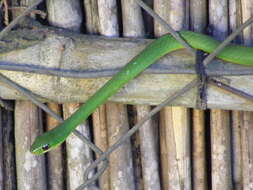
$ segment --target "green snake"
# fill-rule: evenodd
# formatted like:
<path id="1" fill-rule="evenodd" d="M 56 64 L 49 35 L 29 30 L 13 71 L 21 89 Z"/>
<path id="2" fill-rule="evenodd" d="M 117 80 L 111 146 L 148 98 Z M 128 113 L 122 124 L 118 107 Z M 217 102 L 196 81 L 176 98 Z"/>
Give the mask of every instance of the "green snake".
<path id="1" fill-rule="evenodd" d="M 167 34 L 150 43 L 144 50 L 135 57 L 115 75 L 101 88 L 82 105 L 73 115 L 53 129 L 37 137 L 31 147 L 31 152 L 35 154 L 42 154 L 56 147 L 65 141 L 65 140 L 77 126 L 89 117 L 96 108 L 107 101 L 107 99 L 117 92 L 120 88 L 131 80 L 160 58 L 165 55 L 176 50 L 185 48 L 177 41 L 171 35 Z M 217 55 L 217 57 L 225 61 L 238 64 L 253 66 L 253 47 L 249 47 L 232 44 L 227 46 L 224 50 Z M 183 31 L 179 33 L 183 38 L 191 47 L 210 53 L 216 49 L 220 42 L 206 35 L 201 34 L 189 31 Z"/>

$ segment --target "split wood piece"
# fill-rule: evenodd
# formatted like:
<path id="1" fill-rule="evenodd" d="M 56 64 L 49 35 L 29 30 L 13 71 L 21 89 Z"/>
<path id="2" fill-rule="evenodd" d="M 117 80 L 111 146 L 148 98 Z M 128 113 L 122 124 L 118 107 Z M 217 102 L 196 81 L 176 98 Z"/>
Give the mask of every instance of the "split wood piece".
<path id="1" fill-rule="evenodd" d="M 193 168 L 193 179 L 192 183 L 195 190 L 206 190 L 208 185 L 207 182 L 206 153 L 206 140 L 205 135 L 206 137 L 205 131 L 206 133 L 205 126 L 205 112 L 202 110 L 193 109 L 193 117 L 192 138 L 192 156 L 193 164 L 192 162 Z"/>
<path id="2" fill-rule="evenodd" d="M 103 152 L 106 151 L 108 148 L 108 136 L 106 116 L 106 110 L 105 105 L 101 105 L 100 107 L 96 109 L 94 113 L 92 115 L 93 129 L 94 137 L 94 141 L 97 147 L 98 146 Z M 109 168 L 108 168 L 99 179 L 99 187 L 104 190 L 110 190 L 110 177 Z M 100 155 L 96 155 L 97 159 L 99 156 Z"/>
<path id="3" fill-rule="evenodd" d="M 129 190 L 134 189 L 134 180 L 133 171 L 131 145 L 129 140 L 121 147 L 115 152 L 113 154 L 110 161 L 110 184 L 112 190 L 116 189 L 120 189 Z M 115 140 L 121 137 L 123 133 L 121 132 L 125 132 L 129 129 L 128 122 L 127 109 L 126 105 L 107 102 L 106 106 L 108 137 L 109 146 L 113 144 Z M 116 0 L 98 0 L 98 7 L 99 17 L 100 29 L 99 33 L 104 36 L 113 37 L 119 36 L 119 20 L 118 22 L 119 7 Z M 124 121 L 127 123 L 122 125 L 120 121 Z M 119 156 L 119 160 L 114 157 L 115 155 Z M 110 122 L 110 117 L 115 120 L 111 121 Z M 119 128 L 119 134 L 117 132 Z M 124 165 L 125 169 L 122 167 Z M 112 65 L 113 67 L 116 65 Z"/>
<path id="4" fill-rule="evenodd" d="M 2 127 L 2 133 L 3 139 L 2 137 L 3 149 L 3 159 L 4 157 L 3 163 L 4 183 L 3 182 L 4 188 L 5 189 L 15 189 L 17 188 L 16 177 L 15 155 L 15 150 L 14 131 L 14 112 L 10 111 L 7 111 L 2 109 L 2 116 L 1 120 L 2 124 L 1 129 Z"/>
<path id="5" fill-rule="evenodd" d="M 106 110 L 105 105 L 101 105 L 100 107 L 96 109 L 92 115 L 93 132 L 94 140 L 95 144 L 103 151 L 106 151 L 108 148 L 108 137 L 106 121 Z M 85 0 L 84 3 L 84 10 L 86 18 L 86 32 L 89 34 L 97 34 L 99 33 L 100 25 L 99 21 L 98 4 L 97 0 Z M 99 187 L 104 190 L 110 190 L 110 181 L 109 168 L 107 168 L 107 169 L 103 174 L 98 180 Z M 96 158 L 99 158 L 99 155 L 96 155 Z M 101 165 L 97 168 L 100 169 Z"/>
<path id="6" fill-rule="evenodd" d="M 191 175 L 190 168 L 191 170 L 190 151 L 190 129 L 189 112 L 186 108 L 176 107 L 172 107 L 170 108 L 164 109 L 164 114 L 161 115 L 161 120 L 166 120 L 160 123 L 166 123 L 171 122 L 170 125 L 159 126 L 162 128 L 167 128 L 164 130 L 166 136 L 170 136 L 168 135 L 172 133 L 174 138 L 170 139 L 167 138 L 166 148 L 168 153 L 168 168 L 167 175 L 163 178 L 167 177 L 168 183 L 168 189 L 180 189 L 191 190 Z M 154 4 L 157 4 L 155 11 L 163 17 L 167 17 L 166 21 L 169 23 L 174 30 L 181 30 L 187 28 L 189 24 L 187 20 L 189 12 L 189 7 L 183 0 L 177 1 L 159 1 Z M 168 32 L 163 29 L 159 30 L 155 33 L 156 36 L 160 36 Z M 173 157 L 169 155 L 172 151 L 176 153 Z M 178 177 L 173 182 L 173 176 Z M 171 114 L 171 118 L 167 116 Z M 161 3 L 160 6 L 156 3 Z M 169 119 L 173 121 L 166 121 Z M 161 136 L 164 137 L 164 135 Z"/>
<path id="7" fill-rule="evenodd" d="M 194 190 L 207 190 L 208 185 L 207 182 L 207 167 L 206 151 L 207 153 L 206 144 L 206 138 L 205 138 L 207 130 L 205 124 L 205 116 L 206 112 L 203 110 L 193 109 L 192 114 L 193 119 L 191 140 L 192 142 L 192 166 L 193 170 L 192 175 L 192 185 Z M 207 6 L 208 2 L 205 0 L 194 0 L 190 2 L 190 25 L 192 30 L 198 32 L 204 33 L 207 25 Z"/>
<path id="8" fill-rule="evenodd" d="M 232 178 L 231 155 L 232 155 L 231 148 L 231 133 L 230 116 L 229 111 L 223 110 L 219 110 L 215 109 L 211 111 L 211 151 L 212 175 L 211 173 L 212 179 L 212 188 L 217 189 L 221 189 L 228 190 L 232 189 Z M 215 38 L 219 40 L 223 40 L 227 37 L 229 24 L 228 19 L 228 1 L 224 0 L 221 1 L 217 0 L 211 0 L 209 3 L 209 25 L 212 26 L 211 31 Z M 225 10 L 222 13 L 218 10 Z"/>
<path id="9" fill-rule="evenodd" d="M 230 130 L 231 132 L 230 125 L 230 118 L 229 111 L 223 110 L 217 110 L 215 109 L 211 111 L 211 154 L 212 162 L 211 160 L 212 166 L 211 165 L 212 171 L 212 188 L 217 189 L 221 189 L 228 190 L 232 189 L 232 180 L 231 157 L 231 146 L 230 142 L 231 138 Z"/>
<path id="10" fill-rule="evenodd" d="M 17 180 L 17 189 L 33 189 L 44 190 L 47 188 L 45 184 L 47 184 L 45 162 L 45 157 L 44 155 L 40 157 L 31 154 L 30 149 L 31 145 L 37 136 L 41 134 L 43 130 L 42 121 L 42 114 L 41 110 L 30 101 L 16 101 L 15 110 L 15 119 L 14 117 L 15 125 L 15 148 Z M 28 1 L 22 0 L 19 2 L 21 6 L 26 6 L 30 5 L 35 2 L 34 0 Z M 22 13 L 18 10 L 12 10 L 13 18 L 15 18 Z M 13 4 L 18 3 L 14 0 L 11 0 Z"/>
<path id="11" fill-rule="evenodd" d="M 155 125 L 153 117 L 152 119 L 145 123 L 145 125 L 136 133 L 132 139 L 134 139 L 133 146 L 134 155 L 133 160 L 135 174 L 136 188 L 138 189 L 151 190 L 153 189 L 160 190 L 161 188 L 159 172 L 159 168 L 158 151 L 157 152 L 158 144 L 158 126 Z M 135 0 L 121 0 L 122 13 L 123 27 L 123 33 L 124 37 L 132 37 L 130 38 L 144 37 L 145 32 L 144 27 L 144 18 L 141 9 Z M 135 121 L 137 122 L 148 113 L 151 109 L 151 107 L 146 105 L 137 105 L 133 108 L 136 110 L 137 117 Z M 148 26 L 152 26 L 152 23 L 148 23 Z"/>
<path id="12" fill-rule="evenodd" d="M 2 114 L 2 108 L 0 108 L 0 190 L 3 190 L 4 188 L 4 171 L 3 162 L 4 158 L 3 155 L 4 157 L 3 152 L 3 133 L 2 135 L 3 130 L 2 117 L 3 117 Z"/>
<path id="13" fill-rule="evenodd" d="M 81 28 L 82 17 L 81 10 L 81 5 L 79 1 L 57 0 L 47 0 L 48 20 L 50 25 L 58 27 L 67 29 L 71 31 L 79 32 Z M 73 142 L 67 141 L 66 147 L 67 151 L 67 160 L 68 166 L 67 166 L 69 174 L 67 177 L 68 184 L 70 189 L 74 189 L 84 182 L 83 176 L 84 170 L 90 162 L 91 158 L 91 154 L 89 148 L 84 145 L 80 145 L 83 143 L 78 139 L 72 135 L 70 138 L 73 139 Z M 64 106 L 64 110 L 68 113 L 63 113 L 65 116 L 65 118 L 69 116 L 77 108 L 77 104 L 68 104 Z M 58 149 L 58 152 L 54 152 L 54 159 L 59 159 L 59 163 L 63 163 L 62 153 L 60 149 Z M 57 166 L 60 167 L 58 163 L 48 168 L 51 174 L 52 173 L 57 170 L 58 170 Z M 89 128 L 82 130 L 84 136 L 89 136 Z M 58 113 L 60 108 L 57 104 L 49 103 L 49 107 L 58 107 Z M 61 79 L 56 77 L 54 81 L 56 83 Z M 58 180 L 62 179 L 63 176 L 58 176 Z M 79 157 L 75 151 L 79 151 L 80 156 Z M 76 177 L 75 171 L 77 172 L 79 177 Z M 75 147 L 76 142 L 79 146 Z M 60 181 L 60 185 L 64 184 Z M 72 160 L 76 160 L 73 162 L 72 164 Z M 58 185 L 55 182 L 54 185 Z M 63 189 L 61 188 L 55 188 L 58 189 Z M 71 150 L 74 146 L 75 148 Z M 77 162 L 80 161 L 80 163 Z"/>
<path id="14" fill-rule="evenodd" d="M 66 142 L 67 160 L 67 170 L 68 176 L 67 180 L 68 186 L 70 190 L 74 190 L 85 181 L 84 177 L 84 173 L 93 160 L 91 152 L 88 146 L 83 143 L 82 141 L 72 134 L 67 138 Z M 72 115 L 80 106 L 79 104 L 75 104 L 71 103 L 69 104 L 65 104 L 63 105 L 63 109 L 64 119 L 66 119 Z M 90 139 L 90 135 L 88 123 L 86 120 L 83 124 L 79 125 L 76 129 L 87 138 Z M 89 178 L 92 177 L 93 173 L 90 173 Z"/>
<path id="15" fill-rule="evenodd" d="M 45 160 L 45 156 L 40 156 L 32 155 L 30 151 L 31 144 L 32 144 L 36 137 L 42 133 L 41 112 L 35 105 L 28 101 L 16 101 L 15 112 L 15 143 L 16 157 L 17 185 L 18 189 L 29 189 L 46 190 L 46 181 Z"/>
<path id="16" fill-rule="evenodd" d="M 111 189 L 114 190 L 118 189 L 131 190 L 135 189 L 134 178 L 131 147 L 130 140 L 128 140 L 116 150 L 109 156 L 110 170 L 110 181 Z M 127 116 L 127 111 L 124 105 L 116 103 L 110 103 L 106 105 L 107 120 L 108 134 L 108 138 L 109 146 L 113 145 L 120 137 L 128 131 L 129 127 Z"/>
<path id="17" fill-rule="evenodd" d="M 244 121 L 243 120 L 243 112 L 241 111 L 233 111 L 232 114 L 232 150 L 233 148 L 232 155 L 232 162 L 233 168 L 232 166 L 233 172 L 233 182 L 234 188 L 235 190 L 239 190 L 243 189 L 243 172 L 242 153 L 243 149 L 242 144 L 242 130 Z"/>
<path id="18" fill-rule="evenodd" d="M 242 166 L 243 186 L 244 189 L 252 189 L 253 187 L 253 135 L 253 113 L 251 112 L 243 112 L 243 125 L 241 129 L 241 138 Z M 242 20 L 243 22 L 249 18 L 252 14 L 253 2 L 251 1 L 247 1 L 243 0 L 241 1 L 242 13 Z M 252 35 L 253 33 L 251 29 L 252 27 L 253 26 L 249 27 L 244 30 L 243 37 L 244 43 L 248 45 L 252 45 L 252 39 L 253 41 Z"/>
<path id="19" fill-rule="evenodd" d="M 48 185 L 51 190 L 54 190 L 63 189 L 64 185 L 65 185 L 63 176 L 64 176 L 63 150 L 63 146 L 61 145 L 52 151 L 48 152 L 47 158 L 48 180 Z M 47 115 L 46 118 L 46 120 L 47 130 L 51 130 L 61 123 L 51 116 Z M 49 103 L 48 106 L 51 110 L 55 112 L 56 114 L 61 115 L 61 109 L 60 105 L 52 103 Z"/>

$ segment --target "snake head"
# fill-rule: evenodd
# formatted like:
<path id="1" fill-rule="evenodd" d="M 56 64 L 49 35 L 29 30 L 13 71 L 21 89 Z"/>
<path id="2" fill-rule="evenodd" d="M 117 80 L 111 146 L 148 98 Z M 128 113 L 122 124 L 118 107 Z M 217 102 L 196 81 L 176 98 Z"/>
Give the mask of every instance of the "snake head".
<path id="1" fill-rule="evenodd" d="M 58 128 L 54 128 L 54 129 L 43 134 L 37 137 L 33 143 L 30 149 L 30 152 L 37 155 L 43 154 L 55 148 L 64 141 L 66 137 L 61 135 L 63 134 L 59 132 Z"/>

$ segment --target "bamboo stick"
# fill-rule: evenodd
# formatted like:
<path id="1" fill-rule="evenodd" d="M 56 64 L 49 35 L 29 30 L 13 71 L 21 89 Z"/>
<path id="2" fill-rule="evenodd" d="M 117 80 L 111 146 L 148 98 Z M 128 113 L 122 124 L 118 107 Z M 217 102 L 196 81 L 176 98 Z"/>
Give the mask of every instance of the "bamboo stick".
<path id="1" fill-rule="evenodd" d="M 3 137 L 2 130 L 3 126 L 2 121 L 2 109 L 0 106 L 0 190 L 3 190 L 4 188 L 4 175 L 3 171 L 4 173 L 3 160 L 4 160 L 3 153 Z"/>
<path id="2" fill-rule="evenodd" d="M 86 145 L 80 140 L 75 136 L 72 134 L 67 138 L 66 142 L 67 156 L 67 172 L 68 177 L 67 181 L 69 190 L 75 190 L 78 186 L 84 182 L 84 173 L 85 171 L 91 163 L 93 161 L 91 152 L 87 145 Z M 79 104 L 75 104 L 71 103 L 72 104 L 64 104 L 63 107 L 64 119 L 66 119 L 72 115 L 80 106 Z M 76 129 L 86 137 L 86 138 L 90 139 L 90 133 L 89 129 L 88 122 L 84 122 L 83 124 L 79 125 Z M 92 173 L 88 176 L 90 177 L 93 175 Z"/>
<path id="3" fill-rule="evenodd" d="M 30 153 L 30 147 L 35 138 L 42 132 L 41 111 L 34 105 L 29 101 L 17 101 L 15 107 L 15 151 L 16 161 L 17 183 L 17 189 L 31 189 L 46 190 L 46 180 L 45 161 L 45 157 L 43 156 L 38 157 Z M 29 5 L 35 1 L 27 1 L 23 0 L 19 2 L 21 6 L 25 6 Z M 17 16 L 21 13 L 19 11 L 12 10 L 13 16 Z M 14 0 L 12 2 L 13 4 L 18 3 Z"/>
<path id="4" fill-rule="evenodd" d="M 243 178 L 242 182 L 244 190 L 249 190 L 253 189 L 253 137 L 253 112 L 243 112 L 243 127 L 242 125 L 241 130 L 242 160 L 242 174 Z M 253 12 L 252 10 L 253 6 L 253 2 L 251 1 L 247 1 L 243 0 L 241 1 L 242 11 L 242 19 L 243 23 L 245 21 L 252 16 Z M 248 45 L 252 45 L 253 36 L 252 27 L 251 25 L 244 30 L 243 35 L 244 43 Z"/>
<path id="5" fill-rule="evenodd" d="M 48 178 L 48 186 L 50 190 L 53 190 L 64 189 L 64 183 L 63 178 L 64 174 L 63 159 L 63 153 L 62 146 L 60 146 L 58 147 L 52 151 L 48 152 L 47 157 Z M 47 130 L 51 130 L 60 123 L 58 121 L 50 116 L 48 114 L 46 119 L 47 121 Z M 48 106 L 49 108 L 59 115 L 61 115 L 61 110 L 60 105 L 52 103 L 49 103 Z"/>
<path id="6" fill-rule="evenodd" d="M 3 140 L 2 138 L 4 150 L 3 151 L 3 156 L 4 158 L 3 162 L 4 172 L 3 170 L 4 176 L 4 189 L 15 189 L 17 188 L 16 175 L 15 159 L 15 155 L 14 128 L 14 114 L 12 111 L 8 111 L 2 110 L 2 130 Z"/>
<path id="7" fill-rule="evenodd" d="M 232 179 L 233 185 L 235 190 L 239 190 L 243 189 L 243 185 L 242 166 L 242 147 L 241 142 L 242 144 L 241 133 L 241 128 L 243 125 L 243 112 L 239 111 L 232 111 L 231 119 L 232 123 L 232 129 L 231 134 L 232 140 L 231 138 L 232 148 Z M 236 30 L 234 29 L 238 28 L 242 23 L 242 15 L 241 2 L 236 0 L 230 0 L 229 3 L 229 27 L 231 32 Z M 242 43 L 242 38 L 243 34 L 240 34 L 240 35 L 236 37 L 235 41 L 239 43 Z"/>
<path id="8" fill-rule="evenodd" d="M 122 19 L 123 31 L 123 36 L 126 37 L 134 38 L 139 37 L 143 37 L 144 35 L 144 29 L 143 18 L 141 13 L 141 9 L 137 3 L 133 0 L 121 0 Z M 151 172 L 146 170 L 148 169 L 143 164 L 141 155 L 140 151 L 145 152 L 145 150 L 141 149 L 141 144 L 144 141 L 141 142 L 139 131 L 133 135 L 131 139 L 132 148 L 133 166 L 133 167 L 135 186 L 136 189 L 144 189 L 144 185 L 147 189 L 152 180 L 149 181 L 145 180 L 147 175 L 147 173 Z M 139 110 L 137 106 L 132 110 L 134 116 L 135 109 Z M 135 115 L 134 118 L 133 120 L 136 121 Z M 137 113 L 138 115 L 138 110 Z"/>
<path id="9" fill-rule="evenodd" d="M 79 32 L 81 28 L 82 16 L 81 11 L 80 2 L 76 1 L 60 0 L 47 0 L 48 20 L 50 25 L 68 29 L 77 32 Z M 69 189 L 74 189 L 84 182 L 82 177 L 76 177 L 76 172 L 81 176 L 83 176 L 84 169 L 86 168 L 89 163 L 90 157 L 89 148 L 84 145 L 82 146 L 78 139 L 72 136 L 68 141 L 67 139 L 67 144 L 66 148 L 68 153 L 67 155 L 68 171 L 68 181 Z M 63 189 L 59 187 L 64 185 L 62 180 L 64 176 L 60 175 L 57 175 L 58 171 L 62 174 L 62 168 L 60 163 L 62 163 L 62 150 L 58 149 L 51 158 L 49 156 L 49 163 L 52 163 L 52 168 L 49 167 L 49 171 L 53 176 L 49 179 L 58 181 L 58 183 L 48 183 L 50 184 L 54 184 L 55 189 Z M 69 117 L 69 115 L 73 112 L 71 111 L 76 109 L 76 104 L 68 104 L 69 107 L 64 106 L 66 112 L 64 117 Z M 58 105 L 53 103 L 48 103 L 49 107 L 56 108 L 58 113 L 61 111 Z M 80 154 L 85 154 L 76 159 L 78 156 L 73 153 L 75 151 L 80 151 Z M 72 150 L 72 144 L 76 144 L 75 143 L 79 144 L 79 147 Z M 55 78 L 55 85 L 57 85 L 57 81 L 62 80 L 59 78 Z M 73 159 L 75 162 L 75 164 L 71 164 Z M 88 161 L 84 160 L 87 156 Z M 80 167 L 81 163 L 85 166 Z M 89 136 L 89 134 L 84 134 L 85 136 Z M 64 49 L 62 55 L 64 57 Z M 55 174 L 56 178 L 52 178 Z M 61 162 L 57 162 L 58 159 Z M 69 140 L 72 141 L 74 142 L 69 142 Z M 66 13 L 68 15 L 66 18 Z M 80 163 L 77 162 L 80 161 Z"/>
<path id="10" fill-rule="evenodd" d="M 242 173 L 243 169 L 242 160 L 242 132 L 241 128 L 243 127 L 243 112 L 241 111 L 233 111 L 232 114 L 232 142 L 233 154 L 232 158 L 233 170 L 233 182 L 234 188 L 235 190 L 239 190 L 243 189 L 243 178 Z"/>
<path id="11" fill-rule="evenodd" d="M 211 139 L 212 173 L 212 188 L 219 190 L 221 189 L 228 190 L 232 189 L 232 183 L 231 179 L 232 175 L 231 166 L 231 161 L 230 138 L 230 121 L 229 112 L 224 110 L 212 110 L 211 115 Z"/>
<path id="12" fill-rule="evenodd" d="M 168 170 L 163 178 L 163 183 L 168 179 L 168 184 L 164 184 L 164 189 L 176 189 L 178 188 L 191 189 L 191 174 L 190 170 L 191 166 L 190 159 L 190 146 L 189 139 L 190 141 L 189 116 L 189 111 L 185 108 L 175 107 L 170 108 L 166 108 L 161 116 L 162 123 L 171 125 L 166 125 L 160 127 L 162 128 L 167 128 L 160 131 L 165 131 L 166 139 L 161 141 L 167 141 L 167 147 L 161 147 L 161 152 L 166 152 L 162 149 L 167 149 L 168 154 L 175 151 L 175 154 L 168 156 L 168 160 L 165 160 L 165 168 L 168 168 Z M 158 14 L 168 21 L 175 30 L 180 30 L 184 28 L 188 28 L 188 24 L 187 19 L 189 15 L 186 16 L 188 7 L 187 6 L 186 1 L 183 0 L 179 1 L 159 1 L 154 3 L 155 7 L 154 7 Z M 155 35 L 159 36 L 166 32 L 167 34 L 167 30 L 162 29 L 160 25 L 157 30 L 155 28 Z M 165 136 L 162 134 L 161 138 Z M 173 137 L 175 138 L 169 138 L 169 136 Z M 171 119 L 171 121 L 167 120 Z"/>
<path id="13" fill-rule="evenodd" d="M 205 112 L 202 110 L 194 109 L 192 114 L 193 118 L 192 133 L 192 165 L 193 171 L 192 175 L 193 180 L 192 181 L 194 190 L 206 190 L 208 185 L 207 183 L 206 152 L 206 141 L 205 137 L 206 133 L 205 126 Z M 194 0 L 190 2 L 190 16 L 191 14 L 190 21 L 190 25 L 192 30 L 198 32 L 204 33 L 207 25 L 207 1 L 205 0 Z M 194 10 L 199 10 L 197 11 Z"/>
<path id="14" fill-rule="evenodd" d="M 15 140 L 16 160 L 17 182 L 17 189 L 27 189 L 46 190 L 46 182 L 45 161 L 44 156 L 37 156 L 33 155 L 29 152 L 32 143 L 37 136 L 42 132 L 42 126 L 40 121 L 41 113 L 39 113 L 39 109 L 29 101 L 17 101 L 15 108 Z"/>
<path id="15" fill-rule="evenodd" d="M 211 111 L 211 146 L 212 168 L 212 188 L 217 189 L 222 189 L 227 190 L 232 189 L 232 183 L 231 176 L 232 178 L 231 159 L 231 147 L 230 140 L 231 136 L 230 131 L 230 116 L 228 111 L 215 109 Z M 209 28 L 211 32 L 216 39 L 223 40 L 225 39 L 228 33 L 228 2 L 224 0 L 222 1 L 213 0 L 209 2 Z"/>
<path id="16" fill-rule="evenodd" d="M 94 140 L 95 144 L 103 151 L 106 151 L 108 148 L 108 135 L 106 123 L 106 112 L 105 105 L 101 105 L 92 115 L 93 132 Z M 86 32 L 89 34 L 98 34 L 100 30 L 98 10 L 98 4 L 97 0 L 84 0 L 84 10 L 86 17 L 86 23 L 85 28 L 86 26 Z M 99 179 L 98 181 L 99 183 L 99 187 L 104 190 L 110 190 L 110 176 L 109 169 L 107 169 Z M 96 154 L 97 158 L 100 156 Z"/>
<path id="17" fill-rule="evenodd" d="M 97 146 L 103 151 L 106 151 L 108 148 L 108 133 L 107 128 L 106 111 L 105 104 L 96 109 L 95 111 L 92 115 L 93 125 L 94 141 Z M 109 169 L 107 169 L 104 173 L 99 179 L 99 185 L 101 189 L 106 190 L 110 190 L 110 176 Z"/>
<path id="18" fill-rule="evenodd" d="M 111 154 L 110 159 L 110 184 L 112 190 L 117 189 L 122 189 L 129 190 L 134 188 L 133 168 L 132 161 L 131 146 L 129 141 L 120 148 Z M 107 103 L 106 106 L 108 137 L 109 147 L 114 143 L 116 139 L 120 138 L 123 133 L 129 129 L 128 123 L 121 125 L 121 121 L 116 118 L 120 118 L 127 122 L 127 109 L 125 105 L 112 103 Z M 98 5 L 100 24 L 100 34 L 107 36 L 119 36 L 119 29 L 117 15 L 117 9 L 118 9 L 116 0 L 98 0 Z M 111 117 L 113 119 L 112 121 L 109 119 L 107 119 Z M 124 168 L 123 166 L 129 166 Z M 117 111 L 113 110 L 116 109 Z"/>
<path id="19" fill-rule="evenodd" d="M 67 156 L 68 186 L 69 190 L 74 189 L 84 182 L 83 174 L 88 166 L 92 160 L 92 156 L 88 146 L 84 145 L 81 141 L 72 135 L 66 141 Z M 50 12 L 49 19 L 49 23 L 55 26 L 66 28 L 73 31 L 79 32 L 81 28 L 82 17 L 81 12 L 81 7 L 80 2 L 76 1 L 69 1 L 65 0 L 55 1 L 48 0 L 47 3 L 48 11 Z M 79 106 L 79 104 L 70 103 L 72 104 L 64 104 L 63 107 L 64 117 L 67 118 L 77 110 Z M 90 133 L 88 123 L 83 124 L 85 125 L 79 125 L 78 130 L 85 136 L 90 138 Z M 66 13 L 68 13 L 68 16 L 66 20 Z M 56 81 L 61 80 L 57 78 Z"/>
<path id="20" fill-rule="evenodd" d="M 157 127 L 154 123 L 152 119 L 145 123 L 145 124 L 139 131 L 140 141 L 141 153 L 142 171 L 144 187 L 145 190 L 149 190 L 153 189 L 160 190 L 160 183 L 159 170 L 158 157 L 157 146 L 158 148 L 157 139 L 157 130 L 156 132 Z M 134 0 L 121 0 L 122 8 L 123 17 L 122 15 L 123 22 L 123 35 L 126 37 L 144 37 L 144 25 L 140 7 L 137 4 Z M 152 109 L 148 106 L 143 105 L 139 105 L 135 107 L 137 115 L 137 122 L 148 113 Z M 139 183 L 139 189 L 143 189 L 141 181 Z M 138 176 L 135 176 L 136 180 L 138 180 Z M 139 166 L 136 164 L 135 168 Z"/>
<path id="21" fill-rule="evenodd" d="M 244 112 L 243 115 L 243 125 L 241 129 L 242 147 L 242 165 L 243 185 L 243 189 L 247 190 L 251 190 L 253 187 L 252 181 L 253 177 L 253 138 L 252 133 L 253 135 L 253 112 Z"/>
<path id="22" fill-rule="evenodd" d="M 4 158 L 3 151 L 3 124 L 2 120 L 3 116 L 2 117 L 3 113 L 2 114 L 3 110 L 0 106 L 0 190 L 3 190 L 4 186 L 4 169 L 3 162 Z M 0 12 L 0 29 L 4 28 L 3 27 L 3 8 Z"/>
<path id="23" fill-rule="evenodd" d="M 110 178 L 111 190 L 122 189 L 127 190 L 131 190 L 135 189 L 134 182 L 133 169 L 132 156 L 130 140 L 121 146 L 110 155 Z M 126 133 L 129 127 L 127 116 L 127 111 L 124 105 L 115 103 L 106 104 L 107 121 L 108 129 L 108 136 L 109 146 L 113 145 L 122 135 Z"/>
<path id="24" fill-rule="evenodd" d="M 206 155 L 205 147 L 206 143 L 205 138 L 205 112 L 201 110 L 194 109 L 193 112 L 193 129 L 192 133 L 193 147 L 193 184 L 194 190 L 206 190 L 208 185 L 207 182 Z"/>

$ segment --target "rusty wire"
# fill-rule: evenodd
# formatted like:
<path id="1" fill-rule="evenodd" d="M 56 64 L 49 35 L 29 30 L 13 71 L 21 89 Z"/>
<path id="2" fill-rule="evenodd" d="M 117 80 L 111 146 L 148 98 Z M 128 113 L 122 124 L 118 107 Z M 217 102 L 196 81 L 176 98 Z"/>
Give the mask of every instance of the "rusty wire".
<path id="1" fill-rule="evenodd" d="M 160 104 L 155 108 L 148 114 L 143 118 L 124 135 L 113 145 L 105 152 L 103 152 L 97 147 L 92 142 L 77 131 L 75 133 L 83 142 L 89 146 L 92 150 L 101 156 L 91 164 L 88 168 L 85 173 L 86 180 L 85 183 L 78 187 L 77 190 L 80 190 L 94 183 L 102 174 L 108 166 L 108 156 L 127 140 L 133 134 L 142 126 L 144 122 L 148 120 L 163 108 L 169 104 L 173 101 L 187 92 L 197 85 L 197 81 L 198 80 L 194 79 L 180 90 L 176 92 L 166 100 Z M 6 77 L 0 73 L 0 79 L 20 92 L 42 109 L 46 112 L 51 115 L 55 118 L 62 122 L 63 120 L 62 118 L 53 112 L 44 104 L 38 100 L 38 96 L 26 89 L 17 84 Z M 253 21 L 253 17 L 251 17 L 217 47 L 217 49 L 203 60 L 204 65 L 208 65 L 223 48 L 229 43 L 246 27 L 250 25 Z M 140 0 L 134 0 L 161 24 L 169 30 L 175 38 L 179 40 L 191 53 L 197 52 L 188 45 L 184 43 L 186 42 L 181 38 L 179 34 L 174 31 L 164 20 L 145 4 Z M 252 95 L 248 94 L 223 83 L 219 81 L 209 78 L 208 82 L 217 86 L 218 87 L 228 91 L 239 96 L 252 100 Z M 22 18 L 30 13 L 37 5 L 44 0 L 39 0 L 26 9 L 23 14 L 18 17 L 5 28 L 0 34 L 0 39 L 9 31 L 15 26 L 17 25 Z M 94 176 L 89 179 L 87 177 L 90 171 L 97 167 L 104 160 L 104 165 Z M 46 72 L 42 74 L 47 74 Z"/>

